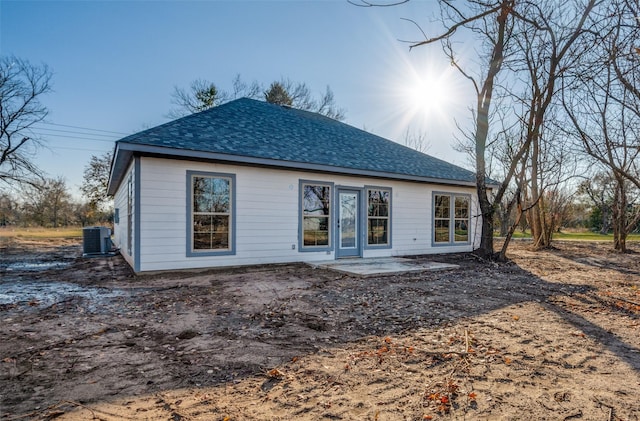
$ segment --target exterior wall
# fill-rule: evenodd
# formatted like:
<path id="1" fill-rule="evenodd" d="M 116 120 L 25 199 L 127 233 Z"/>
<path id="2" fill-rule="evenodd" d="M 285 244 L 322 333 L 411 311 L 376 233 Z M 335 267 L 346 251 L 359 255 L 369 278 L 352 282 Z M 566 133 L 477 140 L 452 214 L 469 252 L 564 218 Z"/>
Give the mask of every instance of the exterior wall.
<path id="1" fill-rule="evenodd" d="M 133 266 L 136 271 L 186 269 L 254 264 L 330 260 L 335 258 L 335 251 L 299 252 L 299 180 L 323 181 L 333 183 L 337 187 L 346 186 L 360 188 L 367 186 L 388 187 L 392 189 L 391 222 L 392 248 L 363 250 L 363 258 L 468 251 L 479 244 L 480 219 L 473 217 L 479 213 L 474 188 L 469 188 L 377 179 L 223 164 L 141 157 L 139 170 L 139 198 L 140 224 L 136 228 L 140 239 L 139 260 Z M 199 171 L 217 173 L 234 174 L 236 178 L 235 243 L 235 255 L 187 257 L 187 191 L 186 177 L 187 171 Z M 432 247 L 432 191 L 442 191 L 472 195 L 470 237 L 472 244 Z M 120 223 L 116 225 L 116 245 L 126 241 L 126 229 L 123 225 L 123 214 L 121 210 Z M 126 178 L 116 195 L 116 207 L 123 209 L 122 189 L 126 190 Z"/>
<path id="2" fill-rule="evenodd" d="M 137 263 L 134 260 L 136 245 L 135 240 L 135 234 L 136 210 L 138 205 L 135 200 L 135 188 L 137 175 L 135 169 L 135 159 L 130 165 L 126 172 L 122 182 L 118 188 L 114 197 L 114 207 L 117 213 L 117 220 L 114 221 L 114 230 L 113 237 L 114 246 L 118 248 L 121 254 L 130 265 L 135 268 Z M 132 207 L 132 227 L 129 226 L 128 208 L 129 194 L 129 181 L 130 177 L 133 184 L 134 192 Z M 131 228 L 131 250 L 129 250 L 128 234 Z"/>

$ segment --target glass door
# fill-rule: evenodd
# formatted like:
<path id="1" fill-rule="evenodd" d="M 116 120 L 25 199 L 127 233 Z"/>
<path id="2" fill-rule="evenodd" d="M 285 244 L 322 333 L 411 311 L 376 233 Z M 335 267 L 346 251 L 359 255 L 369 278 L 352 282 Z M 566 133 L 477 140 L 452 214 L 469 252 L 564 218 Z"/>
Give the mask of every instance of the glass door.
<path id="1" fill-rule="evenodd" d="M 336 257 L 357 257 L 361 256 L 360 231 L 359 212 L 360 196 L 360 190 L 338 189 L 338 217 L 336 222 L 338 236 L 337 253 Z"/>

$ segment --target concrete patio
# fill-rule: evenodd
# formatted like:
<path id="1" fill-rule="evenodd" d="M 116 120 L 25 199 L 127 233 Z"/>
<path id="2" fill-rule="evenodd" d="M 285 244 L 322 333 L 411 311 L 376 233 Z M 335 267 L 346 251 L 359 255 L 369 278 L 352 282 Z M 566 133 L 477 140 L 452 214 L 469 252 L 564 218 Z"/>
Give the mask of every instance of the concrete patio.
<path id="1" fill-rule="evenodd" d="M 393 275 L 410 272 L 415 272 L 454 269 L 459 267 L 458 265 L 443 263 L 417 260 L 408 258 L 394 257 L 386 258 L 359 258 L 332 260 L 308 263 L 313 267 L 332 270 L 347 274 L 361 277 L 384 276 Z"/>

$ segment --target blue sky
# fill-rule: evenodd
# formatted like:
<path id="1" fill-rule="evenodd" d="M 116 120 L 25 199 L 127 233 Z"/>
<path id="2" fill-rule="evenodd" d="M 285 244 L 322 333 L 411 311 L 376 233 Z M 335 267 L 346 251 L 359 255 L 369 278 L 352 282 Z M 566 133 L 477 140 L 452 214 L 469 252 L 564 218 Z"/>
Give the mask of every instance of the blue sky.
<path id="1" fill-rule="evenodd" d="M 475 99 L 471 87 L 447 64 L 438 45 L 410 49 L 398 39 L 421 40 L 421 35 L 415 26 L 400 18 L 412 18 L 430 35 L 439 31 L 433 17 L 437 7 L 435 0 L 417 1 L 396 7 L 374 8 L 355 7 L 345 0 L 305 1 L 0 1 L 0 54 L 17 56 L 35 63 L 46 63 L 53 71 L 53 92 L 42 99 L 51 112 L 42 130 L 48 149 L 39 151 L 37 162 L 50 176 L 63 176 L 74 191 L 81 182 L 83 169 L 91 155 L 109 151 L 118 137 L 166 122 L 174 86 L 187 87 L 193 79 L 202 78 L 213 82 L 223 89 L 228 89 L 237 73 L 247 82 L 255 80 L 265 85 L 283 77 L 306 83 L 319 96 L 328 84 L 334 92 L 337 104 L 346 110 L 346 122 L 392 140 L 401 141 L 408 127 L 412 133 L 424 132 L 431 145 L 427 153 L 466 166 L 466 158 L 453 150 L 454 117 L 464 124 Z"/>

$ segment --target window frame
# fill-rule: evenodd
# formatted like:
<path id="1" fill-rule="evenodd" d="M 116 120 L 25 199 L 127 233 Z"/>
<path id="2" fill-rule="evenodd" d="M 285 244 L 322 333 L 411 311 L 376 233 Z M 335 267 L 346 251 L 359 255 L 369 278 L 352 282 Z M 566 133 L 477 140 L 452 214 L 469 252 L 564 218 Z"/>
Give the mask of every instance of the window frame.
<path id="1" fill-rule="evenodd" d="M 393 213 L 392 209 L 393 197 L 393 189 L 390 187 L 367 185 L 364 188 L 364 215 L 365 235 L 364 245 L 365 249 L 388 249 L 392 248 L 392 217 Z M 389 192 L 389 197 L 387 223 L 387 243 L 383 244 L 369 244 L 369 192 L 376 190 Z M 379 217 L 374 217 L 371 219 L 384 219 Z"/>
<path id="2" fill-rule="evenodd" d="M 187 170 L 186 177 L 186 229 L 186 257 L 219 256 L 236 255 L 236 174 L 212 172 Z M 195 177 L 229 179 L 229 202 L 231 208 L 229 214 L 229 246 L 225 249 L 206 249 L 198 250 L 194 249 L 193 227 L 194 215 L 194 202 L 193 181 Z"/>
<path id="3" fill-rule="evenodd" d="M 333 225 L 335 209 L 334 205 L 335 184 L 331 182 L 313 180 L 299 179 L 298 198 L 298 252 L 325 252 L 334 250 L 334 234 Z M 305 217 L 304 212 L 304 185 L 311 185 L 329 187 L 329 213 L 327 225 L 328 227 L 328 245 L 310 246 L 304 246 L 304 221 Z"/>
<path id="4" fill-rule="evenodd" d="M 433 247 L 468 245 L 471 244 L 471 221 L 472 199 L 472 195 L 468 193 L 445 192 L 441 191 L 434 191 L 432 194 L 432 201 L 431 224 L 432 230 L 431 239 L 431 243 Z M 463 198 L 467 200 L 468 206 L 468 217 L 466 218 L 467 226 L 467 240 L 463 241 L 456 241 L 455 226 L 455 222 L 463 219 L 456 217 L 455 210 L 455 202 L 456 198 Z M 443 218 L 436 218 L 436 196 L 445 196 L 449 198 L 449 215 L 447 219 Z M 447 242 L 436 242 L 436 220 L 445 220 L 449 222 L 449 237 Z"/>

